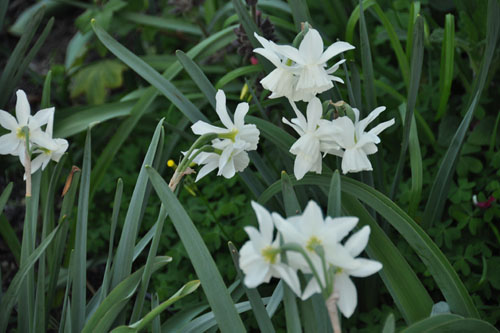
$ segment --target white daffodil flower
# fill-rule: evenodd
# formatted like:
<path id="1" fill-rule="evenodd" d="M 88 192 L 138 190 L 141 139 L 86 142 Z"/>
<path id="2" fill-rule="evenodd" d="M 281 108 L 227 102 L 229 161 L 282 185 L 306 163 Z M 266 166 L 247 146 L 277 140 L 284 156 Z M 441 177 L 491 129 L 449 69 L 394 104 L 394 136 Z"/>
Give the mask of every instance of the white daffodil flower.
<path id="1" fill-rule="evenodd" d="M 199 153 L 193 160 L 193 162 L 200 165 L 204 165 L 200 170 L 196 179 L 197 181 L 213 170 L 219 167 L 218 175 L 222 175 L 226 178 L 232 178 L 236 172 L 242 171 L 249 165 L 249 159 L 247 151 L 256 150 L 258 145 L 260 132 L 254 124 L 244 124 L 244 118 L 249 109 L 248 103 L 239 103 L 236 109 L 234 119 L 234 123 L 230 118 L 226 108 L 226 98 L 223 91 L 219 90 L 216 95 L 216 111 L 225 128 L 214 126 L 203 121 L 197 121 L 191 128 L 195 134 L 201 135 L 213 133 L 218 135 L 218 138 L 212 140 L 211 144 L 213 148 L 214 152 L 202 152 L 198 153 L 198 149 L 193 150 L 193 154 Z"/>
<path id="2" fill-rule="evenodd" d="M 216 96 L 216 111 L 222 123 L 226 128 L 217 127 L 202 121 L 198 121 L 191 127 L 194 133 L 200 135 L 211 133 L 219 134 L 219 138 L 228 139 L 233 142 L 235 147 L 248 151 L 257 149 L 257 145 L 259 141 L 259 136 L 260 132 L 254 124 L 244 124 L 244 118 L 249 109 L 248 103 L 239 103 L 237 106 L 234 117 L 234 123 L 230 118 L 226 108 L 226 97 L 223 90 L 218 90 Z"/>
<path id="3" fill-rule="evenodd" d="M 298 180 L 302 179 L 307 172 L 313 171 L 319 174 L 322 169 L 322 160 L 321 151 L 332 150 L 336 148 L 341 149 L 332 139 L 337 132 L 338 134 L 341 130 L 335 126 L 332 122 L 322 119 L 322 106 L 319 98 L 314 98 L 308 103 L 307 110 L 307 120 L 297 108 L 293 101 L 290 102 L 296 114 L 297 118 L 293 118 L 290 123 L 285 117 L 281 120 L 286 124 L 292 127 L 301 137 L 290 147 L 290 152 L 296 156 L 294 167 L 294 175 Z"/>
<path id="4" fill-rule="evenodd" d="M 299 78 L 293 74 L 298 73 L 299 65 L 292 65 L 292 61 L 290 61 L 279 52 L 284 46 L 277 45 L 273 42 L 269 41 L 255 33 L 253 34 L 263 47 L 261 48 L 254 49 L 254 52 L 260 54 L 271 62 L 276 68 L 259 82 L 266 89 L 273 93 L 268 97 L 270 98 L 286 97 L 294 101 L 295 89 L 298 79 Z"/>
<path id="5" fill-rule="evenodd" d="M 11 132 L 0 137 L 0 154 L 9 154 L 20 157 L 21 163 L 24 163 L 25 155 L 25 144 L 26 138 L 22 128 L 26 127 L 29 129 L 29 141 L 39 147 L 52 150 L 59 148 L 47 133 L 43 132 L 40 127 L 48 123 L 49 119 L 53 116 L 54 108 L 49 108 L 38 111 L 35 115 L 31 116 L 30 106 L 26 95 L 24 91 L 18 90 L 16 93 L 17 97 L 16 108 L 16 118 L 6 111 L 0 110 L 0 125 Z"/>
<path id="6" fill-rule="evenodd" d="M 378 151 L 376 144 L 380 143 L 380 139 L 378 136 L 381 132 L 395 123 L 394 118 L 388 121 L 379 124 L 367 132 L 365 132 L 366 127 L 382 112 L 387 108 L 382 106 L 377 108 L 370 113 L 367 117 L 360 121 L 359 118 L 359 109 L 353 108 L 355 119 L 354 123 L 348 116 L 340 117 L 332 121 L 334 125 L 342 130 L 334 139 L 344 151 L 332 150 L 326 150 L 328 152 L 342 157 L 342 172 L 345 174 L 349 172 L 356 172 L 373 170 L 368 155 L 376 153 Z"/>
<path id="7" fill-rule="evenodd" d="M 305 35 L 300 44 L 298 49 L 290 46 L 280 48 L 281 54 L 292 61 L 299 66 L 298 80 L 295 87 L 296 95 L 293 100 L 299 100 L 308 101 L 312 97 L 333 87 L 332 81 L 343 83 L 341 78 L 332 75 L 345 60 L 340 61 L 330 68 L 326 70 L 327 61 L 338 54 L 356 48 L 349 43 L 340 41 L 330 45 L 325 51 L 322 38 L 317 30 L 311 28 Z"/>
<path id="8" fill-rule="evenodd" d="M 296 295 L 300 296 L 300 284 L 296 270 L 281 262 L 281 258 L 279 244 L 279 237 L 274 238 L 274 228 L 273 219 L 271 215 L 265 208 L 252 201 L 252 206 L 256 214 L 259 225 L 259 230 L 253 227 L 244 227 L 250 238 L 243 246 L 240 251 L 239 265 L 245 275 L 244 282 L 247 287 L 254 288 L 264 282 L 269 282 L 272 277 L 282 278 L 293 291 Z"/>
<path id="9" fill-rule="evenodd" d="M 54 144 L 57 148 L 52 150 L 48 148 L 39 147 L 32 153 L 36 154 L 40 154 L 34 158 L 31 162 L 31 172 L 34 173 L 41 167 L 43 171 L 51 159 L 52 161 L 58 162 L 67 149 L 69 145 L 67 140 L 59 138 L 54 138 L 56 139 L 52 139 Z M 54 111 L 49 118 L 45 132 L 51 139 L 53 134 L 53 129 Z"/>
<path id="10" fill-rule="evenodd" d="M 334 292 L 339 296 L 337 303 L 338 306 L 343 315 L 348 318 L 352 315 L 357 305 L 357 293 L 356 288 L 349 276 L 360 277 L 367 277 L 377 272 L 382 268 L 382 264 L 376 261 L 363 258 L 355 258 L 353 261 L 353 268 L 339 268 L 334 278 Z M 369 239 L 370 230 L 370 226 L 365 226 L 352 235 L 346 242 L 344 246 L 352 257 L 356 257 L 363 251 L 367 244 Z"/>

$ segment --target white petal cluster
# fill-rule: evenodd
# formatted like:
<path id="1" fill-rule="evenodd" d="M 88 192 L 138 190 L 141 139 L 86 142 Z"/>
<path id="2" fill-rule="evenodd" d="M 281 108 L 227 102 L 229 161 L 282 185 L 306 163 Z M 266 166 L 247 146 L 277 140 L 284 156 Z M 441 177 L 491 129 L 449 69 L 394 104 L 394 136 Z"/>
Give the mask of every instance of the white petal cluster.
<path id="1" fill-rule="evenodd" d="M 334 281 L 334 291 L 338 296 L 337 305 L 344 316 L 350 317 L 356 308 L 357 302 L 357 291 L 349 276 L 364 277 L 374 274 L 382 268 L 382 264 L 376 261 L 363 258 L 356 258 L 366 247 L 369 237 L 370 230 L 369 226 L 365 226 L 350 236 L 344 244 L 340 243 L 351 232 L 358 222 L 356 217 L 323 218 L 321 210 L 317 203 L 310 201 L 302 214 L 285 219 L 276 213 L 271 214 L 259 204 L 252 203 L 258 219 L 260 230 L 250 227 L 245 228 L 250 240 L 245 243 L 240 252 L 239 264 L 245 275 L 244 283 L 249 287 L 255 287 L 264 282 L 269 282 L 271 277 L 282 278 L 299 297 L 306 299 L 316 293 L 322 292 L 317 279 L 313 275 L 302 293 L 297 277 L 298 270 L 309 275 L 312 271 L 311 267 L 302 255 L 296 252 L 287 252 L 287 264 L 281 262 L 279 235 L 283 238 L 284 244 L 298 244 L 306 253 L 319 275 L 320 282 L 324 287 L 328 274 L 334 275 L 328 277 Z M 322 248 L 323 258 L 317 252 L 317 248 Z M 274 226 L 280 233 L 274 236 Z"/>
<path id="2" fill-rule="evenodd" d="M 377 152 L 376 144 L 380 143 L 379 133 L 395 123 L 394 119 L 379 124 L 367 132 L 365 131 L 367 126 L 387 108 L 379 107 L 374 110 L 363 120 L 359 120 L 359 110 L 353 109 L 355 116 L 354 122 L 347 116 L 339 117 L 331 121 L 322 119 L 322 105 L 318 98 L 313 98 L 307 105 L 307 120 L 297 108 L 294 102 L 290 102 L 298 117 L 289 121 L 283 117 L 283 123 L 291 126 L 301 137 L 292 145 L 290 152 L 296 156 L 294 167 L 294 174 L 297 179 L 303 178 L 306 173 L 310 171 L 321 173 L 322 167 L 322 154 L 331 154 L 342 157 L 342 173 L 366 171 L 373 170 L 368 156 Z"/>
<path id="3" fill-rule="evenodd" d="M 331 45 L 325 50 L 322 38 L 317 30 L 310 28 L 301 42 L 298 49 L 288 45 L 278 45 L 255 34 L 255 36 L 263 47 L 253 51 L 267 58 L 277 68 L 261 81 L 262 86 L 266 89 L 272 92 L 270 98 L 286 97 L 291 100 L 296 101 L 309 101 L 318 94 L 323 92 L 333 87 L 333 81 L 344 83 L 341 78 L 332 75 L 345 60 L 341 60 L 328 69 L 326 68 L 328 60 L 341 53 L 355 48 L 347 42 L 338 41 Z"/>
<path id="4" fill-rule="evenodd" d="M 29 146 L 33 154 L 39 154 L 31 161 L 31 172 L 33 173 L 40 168 L 44 169 L 51 160 L 58 162 L 68 147 L 68 143 L 66 139 L 52 138 L 55 107 L 40 110 L 32 116 L 30 107 L 25 91 L 19 90 L 16 93 L 17 97 L 16 108 L 16 118 L 6 111 L 0 110 L 0 125 L 11 132 L 1 136 L 0 139 L 0 154 L 10 154 L 15 156 L 19 156 L 21 163 L 25 166 L 25 155 L 26 137 L 23 128 L 27 126 L 29 135 Z M 45 125 L 45 130 L 41 129 Z"/>
<path id="5" fill-rule="evenodd" d="M 215 152 L 201 152 L 194 158 L 193 162 L 199 165 L 203 165 L 197 176 L 196 181 L 217 168 L 219 169 L 217 175 L 221 175 L 226 178 L 230 178 L 234 176 L 236 172 L 242 171 L 249 165 L 249 159 L 247 151 L 256 150 L 258 145 L 260 132 L 254 124 L 244 124 L 244 118 L 249 109 L 248 103 L 241 103 L 237 105 L 234 117 L 234 123 L 231 119 L 226 108 L 226 98 L 223 90 L 218 90 L 216 97 L 216 111 L 221 121 L 225 128 L 215 126 L 202 121 L 198 121 L 191 127 L 194 133 L 198 135 L 202 135 L 212 133 L 218 134 L 218 138 L 212 140 L 211 144 Z"/>

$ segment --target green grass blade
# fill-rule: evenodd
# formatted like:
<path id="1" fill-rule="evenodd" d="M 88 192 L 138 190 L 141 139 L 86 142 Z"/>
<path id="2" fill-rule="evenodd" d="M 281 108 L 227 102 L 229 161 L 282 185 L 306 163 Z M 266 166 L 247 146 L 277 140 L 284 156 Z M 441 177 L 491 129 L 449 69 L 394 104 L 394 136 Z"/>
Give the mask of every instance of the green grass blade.
<path id="1" fill-rule="evenodd" d="M 200 280 L 194 280 L 187 283 L 180 288 L 175 294 L 145 315 L 142 319 L 135 323 L 129 326 L 129 327 L 139 331 L 147 327 L 147 326 L 151 321 L 159 316 L 159 314 L 165 310 L 172 304 L 197 290 L 200 285 Z M 117 333 L 121 332 L 120 327 L 112 331 Z"/>
<path id="2" fill-rule="evenodd" d="M 2 31 L 4 23 L 5 16 L 8 8 L 9 2 L 9 0 L 5 0 L 0 3 L 0 32 Z"/>
<path id="3" fill-rule="evenodd" d="M 284 304 L 287 332 L 302 332 L 300 316 L 295 295 L 288 285 L 284 284 L 284 291 L 283 302 Z M 301 212 L 301 208 L 290 180 L 289 176 L 284 171 L 281 173 L 282 193 L 286 216 L 289 217 L 297 215 Z M 283 261 L 286 262 L 286 255 L 283 255 Z"/>
<path id="4" fill-rule="evenodd" d="M 406 154 L 408 147 L 412 120 L 413 118 L 413 112 L 416 104 L 422 69 L 423 59 L 423 45 L 424 39 L 423 18 L 419 16 L 415 24 L 412 49 L 413 51 L 411 63 L 410 86 L 409 85 L 407 104 L 403 127 L 403 136 L 400 154 L 390 193 L 390 198 L 393 200 L 398 189 L 400 178 L 402 174 L 406 158 Z"/>
<path id="5" fill-rule="evenodd" d="M 474 333 L 472 332 L 491 333 L 498 333 L 498 330 L 489 323 L 478 319 L 465 318 L 452 314 L 443 314 L 430 317 L 416 323 L 402 330 L 401 333 L 415 333 L 426 332 L 430 333 L 451 332 L 467 332 Z"/>
<path id="6" fill-rule="evenodd" d="M 377 104 L 376 97 L 375 87 L 374 82 L 374 76 L 372 58 L 368 33 L 364 16 L 363 5 L 362 0 L 359 1 L 360 11 L 359 15 L 360 27 L 360 47 L 362 64 L 363 76 L 363 86 L 365 94 L 366 110 L 369 112 L 375 108 Z M 363 113 L 362 108 L 359 110 Z"/>
<path id="7" fill-rule="evenodd" d="M 5 188 L 0 196 L 0 214 L 2 214 L 8 200 L 11 194 L 13 188 L 13 184 L 11 181 Z"/>
<path id="8" fill-rule="evenodd" d="M 370 257 L 382 263 L 383 267 L 379 274 L 406 322 L 410 324 L 427 317 L 431 311 L 433 302 L 427 291 L 408 263 L 388 236 L 384 233 L 382 229 L 358 200 L 348 194 L 344 193 L 342 203 L 344 209 L 348 215 L 356 216 L 360 219 L 359 225 L 369 225 L 371 230 L 370 235 L 370 239 L 366 250 Z"/>
<path id="9" fill-rule="evenodd" d="M 111 285 L 111 289 L 118 285 L 122 280 L 129 276 L 132 268 L 133 257 L 133 253 L 138 231 L 139 230 L 141 211 L 148 181 L 148 177 L 146 171 L 145 166 L 152 164 L 156 153 L 160 136 L 163 120 L 163 118 L 158 124 L 156 128 L 151 142 L 141 167 L 127 212 L 124 223 L 119 243 L 113 263 L 113 273 Z"/>
<path id="10" fill-rule="evenodd" d="M 121 205 L 122 196 L 123 192 L 123 182 L 120 177 L 117 182 L 117 185 L 115 193 L 111 223 L 109 242 L 108 252 L 106 264 L 103 279 L 101 296 L 101 303 L 104 298 L 108 295 L 108 290 L 110 285 L 111 273 L 111 267 L 113 256 L 113 248 L 116 228 L 118 223 L 118 218 Z"/>
<path id="11" fill-rule="evenodd" d="M 252 18 L 249 14 L 247 9 L 241 0 L 232 0 L 233 6 L 239 18 L 239 21 L 243 27 L 249 40 L 254 48 L 259 47 L 260 43 L 255 39 L 254 33 L 261 34 L 256 24 Z"/>
<path id="12" fill-rule="evenodd" d="M 22 287 L 27 277 L 28 273 L 32 268 L 41 255 L 45 251 L 56 235 L 59 230 L 59 226 L 57 226 L 40 244 L 29 256 L 26 260 L 25 264 L 21 267 L 12 280 L 7 290 L 3 296 L 0 303 L 0 307 L 3 311 L 0 311 L 0 332 L 5 332 L 7 327 L 9 317 L 13 307 L 14 306 Z"/>
<path id="13" fill-rule="evenodd" d="M 297 32 L 301 30 L 301 23 L 309 22 L 311 24 L 313 23 L 311 19 L 311 18 L 307 4 L 307 1 L 303 0 L 288 0 L 289 5 L 290 7 Z"/>
<path id="14" fill-rule="evenodd" d="M 331 179 L 328 196 L 327 216 L 333 217 L 337 217 L 341 216 L 341 189 L 340 174 L 338 170 L 335 170 Z"/>
<path id="15" fill-rule="evenodd" d="M 161 333 L 161 327 L 160 316 L 157 316 L 153 319 L 152 324 L 152 333 Z M 157 307 L 158 307 L 159 303 L 159 297 L 157 293 L 155 293 L 152 300 L 151 305 L 151 310 L 152 310 Z"/>
<path id="16" fill-rule="evenodd" d="M 497 0 L 489 0 L 488 5 L 487 32 L 486 47 L 479 74 L 476 79 L 473 86 L 472 101 L 468 106 L 468 110 L 458 129 L 457 130 L 443 159 L 432 186 L 424 212 L 423 227 L 427 229 L 440 219 L 448 193 L 451 181 L 463 142 L 471 121 L 474 112 L 481 96 L 495 50 L 499 32 L 500 16 L 500 6 Z"/>
<path id="17" fill-rule="evenodd" d="M 92 26 L 98 38 L 110 51 L 133 70 L 157 89 L 168 99 L 188 118 L 194 123 L 199 120 L 208 121 L 206 117 L 197 109 L 195 105 L 191 102 L 168 80 L 141 59 L 118 42 L 105 31 L 101 28 L 93 21 Z"/>
<path id="18" fill-rule="evenodd" d="M 44 82 L 42 94 L 42 100 L 41 98 L 40 108 L 42 109 L 50 107 L 51 103 L 51 90 L 52 74 L 52 70 L 49 70 L 46 75 Z"/>
<path id="19" fill-rule="evenodd" d="M 130 323 L 134 323 L 139 320 L 140 316 L 142 312 L 143 305 L 151 276 L 151 270 L 154 258 L 155 258 L 159 244 L 163 228 L 167 214 L 165 207 L 161 205 L 159 214 L 156 223 L 156 229 L 148 255 L 145 266 L 144 272 L 141 280 L 141 284 L 134 306 L 130 321 Z"/>
<path id="20" fill-rule="evenodd" d="M 55 296 L 55 292 L 57 285 L 61 264 L 64 254 L 69 227 L 69 222 L 65 223 L 70 217 L 74 207 L 81 171 L 79 170 L 73 170 L 71 174 L 71 181 L 70 186 L 67 192 L 64 196 L 60 213 L 58 225 L 61 225 L 61 230 L 52 244 L 47 250 L 47 254 L 49 270 L 49 284 L 47 294 L 47 304 L 49 311 L 53 304 L 53 300 Z M 71 279 L 71 274 L 69 274 L 68 279 Z"/>
<path id="21" fill-rule="evenodd" d="M 145 267 L 143 267 L 131 274 L 117 285 L 103 301 L 102 303 L 88 320 L 81 331 L 83 333 L 108 333 L 111 326 L 127 304 L 137 289 L 141 279 Z M 156 257 L 153 267 L 153 272 L 156 271 L 172 260 L 172 257 Z"/>
<path id="22" fill-rule="evenodd" d="M 179 61 L 191 78 L 204 94 L 211 105 L 215 110 L 216 106 L 215 100 L 216 90 L 203 72 L 200 68 L 191 58 L 186 55 L 183 51 L 177 50 L 176 55 Z"/>
<path id="23" fill-rule="evenodd" d="M 69 294 L 71 286 L 71 275 L 69 274 L 67 279 L 66 284 L 65 292 L 63 300 L 63 305 L 61 313 L 61 319 L 59 325 L 59 333 L 67 332 L 71 332 L 71 320 L 70 313 L 71 313 L 70 309 Z M 73 257 L 74 252 L 71 250 L 69 262 L 69 267 L 72 267 L 73 261 Z"/>
<path id="24" fill-rule="evenodd" d="M 449 98 L 451 91 L 451 87 L 453 78 L 455 43 L 455 29 L 454 16 L 448 13 L 445 17 L 445 27 L 441 53 L 441 58 L 439 82 L 439 91 L 440 97 L 439 104 L 435 120 L 437 120 L 443 117 L 446 111 Z"/>
<path id="25" fill-rule="evenodd" d="M 198 231 L 180 203 L 159 174 L 153 168 L 147 168 L 148 173 L 152 183 L 157 193 L 168 212 L 195 269 L 196 273 L 200 280 L 203 288 L 221 331 L 224 332 L 245 332 L 244 327 L 232 301 L 214 261 L 209 252 Z"/>
<path id="26" fill-rule="evenodd" d="M 250 66 L 245 66 L 237 68 L 229 72 L 223 76 L 219 79 L 215 86 L 216 89 L 221 89 L 228 84 L 238 78 L 247 76 L 251 74 L 260 72 L 264 68 L 260 65 L 248 65 Z"/>
<path id="27" fill-rule="evenodd" d="M 20 255 L 21 249 L 21 245 L 17 236 L 15 232 L 8 221 L 2 214 L 4 208 L 12 191 L 13 187 L 13 183 L 11 181 L 3 191 L 0 197 L 0 233 L 5 243 L 15 258 L 17 264 L 19 265 Z"/>
<path id="28" fill-rule="evenodd" d="M 16 46 L 10 56 L 6 64 L 0 77 L 0 87 L 2 87 L 2 91 L 0 91 L 0 108 L 2 108 L 11 96 L 12 91 L 9 91 L 7 88 L 12 81 L 24 59 L 24 56 L 29 47 L 31 41 L 44 15 L 45 9 L 42 7 L 34 13 Z"/>
<path id="29" fill-rule="evenodd" d="M 181 20 L 177 19 L 154 16 L 138 13 L 130 12 L 127 12 L 120 14 L 120 17 L 135 24 L 140 25 L 151 27 L 159 30 L 176 31 L 190 34 L 198 36 L 202 35 L 201 29 L 197 26 L 192 24 L 185 20 Z"/>
<path id="30" fill-rule="evenodd" d="M 420 3 L 419 1 L 415 1 L 410 4 L 410 10 L 408 19 L 407 38 L 405 51 L 406 49 L 406 55 L 409 63 L 411 60 L 413 41 L 413 31 L 414 25 L 418 16 L 420 15 Z"/>
<path id="31" fill-rule="evenodd" d="M 71 315 L 72 327 L 78 331 L 83 328 L 85 321 L 86 293 L 87 271 L 87 229 L 88 219 L 89 197 L 90 185 L 91 163 L 91 131 L 89 127 L 87 134 L 84 149 L 81 184 L 78 199 L 78 210 L 76 226 L 76 235 L 74 253 L 74 260 L 72 268 L 72 282 Z"/>
<path id="32" fill-rule="evenodd" d="M 256 288 L 247 288 L 242 282 L 245 292 L 251 305 L 258 326 L 261 332 L 270 333 L 275 332 L 273 325 L 262 300 L 261 296 Z M 237 274 L 238 278 L 242 281 L 244 277 L 242 272 L 239 266 L 239 255 L 238 251 L 232 242 L 229 242 L 228 245 L 229 249 Z"/>

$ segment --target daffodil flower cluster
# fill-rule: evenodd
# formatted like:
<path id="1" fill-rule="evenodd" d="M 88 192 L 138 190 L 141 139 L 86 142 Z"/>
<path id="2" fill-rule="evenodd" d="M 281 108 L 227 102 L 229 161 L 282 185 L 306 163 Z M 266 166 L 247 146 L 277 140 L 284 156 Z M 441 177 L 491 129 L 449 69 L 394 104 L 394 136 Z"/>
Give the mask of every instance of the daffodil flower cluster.
<path id="1" fill-rule="evenodd" d="M 35 172 L 40 168 L 44 169 L 51 160 L 58 162 L 68 147 L 68 140 L 52 137 L 55 107 L 40 110 L 32 116 L 30 106 L 26 95 L 23 90 L 16 91 L 17 99 L 15 111 L 16 117 L 5 111 L 0 110 L 0 125 L 11 132 L 0 136 L 0 154 L 8 154 L 18 156 L 23 166 L 26 164 L 26 155 L 37 154 L 37 155 L 31 162 L 31 173 Z M 29 154 L 25 151 L 27 146 L 29 147 Z M 41 128 L 45 126 L 45 130 Z M 28 137 L 28 142 L 25 141 Z"/>
<path id="2" fill-rule="evenodd" d="M 342 79 L 332 75 L 344 61 L 337 62 L 331 68 L 327 69 L 327 60 L 343 52 L 354 49 L 349 43 L 339 41 L 331 45 L 325 50 L 320 34 L 314 29 L 308 28 L 300 44 L 298 49 L 288 45 L 278 45 L 257 35 L 256 37 L 263 47 L 253 51 L 263 56 L 275 65 L 276 69 L 260 81 L 264 88 L 272 92 L 269 98 L 287 97 L 296 115 L 290 122 L 283 117 L 283 122 L 291 127 L 301 136 L 291 147 L 290 152 L 296 156 L 294 167 L 294 174 L 298 180 L 303 178 L 306 173 L 310 171 L 321 173 L 322 167 L 322 157 L 328 153 L 342 157 L 342 170 L 344 174 L 351 172 L 369 171 L 373 168 L 367 155 L 377 153 L 376 144 L 380 143 L 379 134 L 394 123 L 394 119 L 382 123 L 365 132 L 368 125 L 386 109 L 379 106 L 364 119 L 360 120 L 360 111 L 353 108 L 354 119 L 344 116 L 331 120 L 322 119 L 323 111 L 321 101 L 315 96 L 333 87 L 333 81 L 343 83 Z M 294 101 L 308 101 L 306 118 L 298 109 Z"/>
<path id="3" fill-rule="evenodd" d="M 377 272 L 382 268 L 382 264 L 376 261 L 357 257 L 364 249 L 368 242 L 370 231 L 369 226 L 365 226 L 350 236 L 346 241 L 342 243 L 343 239 L 353 230 L 358 221 L 358 217 L 323 218 L 321 210 L 316 202 L 310 201 L 302 214 L 285 219 L 276 213 L 269 213 L 265 208 L 254 202 L 251 203 L 258 219 L 259 229 L 249 226 L 244 228 L 250 238 L 240 250 L 239 265 L 245 275 L 244 282 L 247 287 L 254 288 L 274 277 L 283 279 L 294 293 L 304 300 L 316 293 L 322 293 L 326 300 L 334 293 L 338 296 L 337 304 L 344 317 L 350 317 L 356 308 L 357 302 L 357 292 L 355 286 L 349 276 L 366 277 Z M 298 270 L 310 277 L 306 287 L 302 290 L 299 281 Z M 283 255 L 286 250 L 287 261 L 283 261 Z"/>

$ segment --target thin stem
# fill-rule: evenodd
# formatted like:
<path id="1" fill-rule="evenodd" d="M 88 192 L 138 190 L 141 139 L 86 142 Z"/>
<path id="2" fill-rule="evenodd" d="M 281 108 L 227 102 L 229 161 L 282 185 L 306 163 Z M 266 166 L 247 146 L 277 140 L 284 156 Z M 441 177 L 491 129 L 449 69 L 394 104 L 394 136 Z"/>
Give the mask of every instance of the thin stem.
<path id="1" fill-rule="evenodd" d="M 341 333 L 341 329 L 339 319 L 337 307 L 336 303 L 338 299 L 338 294 L 334 292 L 330 296 L 326 301 L 326 304 L 328 311 L 331 323 L 334 333 Z"/>
<path id="2" fill-rule="evenodd" d="M 29 143 L 29 129 L 26 127 L 24 127 L 23 130 L 25 133 L 25 165 L 26 187 L 26 197 L 31 197 L 32 188 L 31 169 L 31 157 Z"/>

